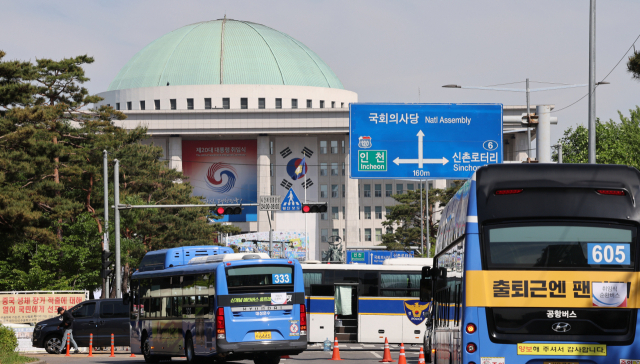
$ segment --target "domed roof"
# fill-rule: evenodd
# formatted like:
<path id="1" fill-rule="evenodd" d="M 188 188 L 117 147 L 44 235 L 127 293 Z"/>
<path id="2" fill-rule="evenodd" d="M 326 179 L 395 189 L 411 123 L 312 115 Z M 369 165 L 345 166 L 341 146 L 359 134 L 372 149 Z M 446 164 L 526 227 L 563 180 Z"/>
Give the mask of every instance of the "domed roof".
<path id="1" fill-rule="evenodd" d="M 157 39 L 133 56 L 120 71 L 109 87 L 108 91 L 125 89 L 173 85 L 257 84 L 262 85 L 283 85 L 310 86 L 343 89 L 343 85 L 325 62 L 306 46 L 288 35 L 263 25 L 249 22 L 226 19 L 219 19 L 184 26 Z"/>

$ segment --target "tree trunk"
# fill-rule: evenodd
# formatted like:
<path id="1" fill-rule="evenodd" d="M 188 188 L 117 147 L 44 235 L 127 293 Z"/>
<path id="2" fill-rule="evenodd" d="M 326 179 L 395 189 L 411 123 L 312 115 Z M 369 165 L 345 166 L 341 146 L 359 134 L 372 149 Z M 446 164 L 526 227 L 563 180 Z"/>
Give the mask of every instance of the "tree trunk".
<path id="1" fill-rule="evenodd" d="M 59 157 L 55 157 L 54 160 L 54 183 L 58 184 L 60 183 L 59 172 Z M 62 223 L 62 219 L 59 219 L 58 222 L 59 224 L 57 228 L 57 236 L 59 240 L 62 240 L 62 229 L 61 227 Z M 53 144 L 56 145 L 58 144 L 57 136 L 53 135 Z M 60 190 L 56 191 L 56 196 L 60 196 Z"/>
<path id="2" fill-rule="evenodd" d="M 129 263 L 127 261 L 124 266 L 124 271 L 122 281 L 121 291 L 124 295 L 125 292 L 128 292 L 128 285 L 130 273 L 129 267 Z"/>

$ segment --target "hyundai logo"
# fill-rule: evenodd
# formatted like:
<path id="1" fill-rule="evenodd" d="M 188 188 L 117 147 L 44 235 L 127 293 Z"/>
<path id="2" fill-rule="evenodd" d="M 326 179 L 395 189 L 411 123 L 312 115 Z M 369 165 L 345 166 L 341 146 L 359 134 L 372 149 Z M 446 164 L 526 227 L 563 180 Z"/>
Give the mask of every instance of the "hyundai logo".
<path id="1" fill-rule="evenodd" d="M 554 330 L 556 332 L 567 332 L 571 330 L 571 326 L 569 323 L 561 322 L 557 322 L 559 323 L 554 323 L 552 326 L 552 330 Z"/>

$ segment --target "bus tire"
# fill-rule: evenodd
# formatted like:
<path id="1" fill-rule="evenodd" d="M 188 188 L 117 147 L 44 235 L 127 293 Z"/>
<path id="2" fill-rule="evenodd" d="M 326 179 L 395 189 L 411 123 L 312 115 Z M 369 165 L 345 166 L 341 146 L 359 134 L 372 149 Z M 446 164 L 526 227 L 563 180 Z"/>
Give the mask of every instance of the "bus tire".
<path id="1" fill-rule="evenodd" d="M 143 336 L 142 352 L 146 363 L 158 363 L 160 359 L 160 357 L 153 355 L 150 354 L 151 346 L 147 335 L 146 332 Z"/>
<path id="2" fill-rule="evenodd" d="M 185 343 L 185 356 L 187 363 L 191 364 L 195 364 L 197 361 L 197 359 L 195 355 L 193 344 L 193 340 L 191 334 L 189 333 L 186 338 Z"/>

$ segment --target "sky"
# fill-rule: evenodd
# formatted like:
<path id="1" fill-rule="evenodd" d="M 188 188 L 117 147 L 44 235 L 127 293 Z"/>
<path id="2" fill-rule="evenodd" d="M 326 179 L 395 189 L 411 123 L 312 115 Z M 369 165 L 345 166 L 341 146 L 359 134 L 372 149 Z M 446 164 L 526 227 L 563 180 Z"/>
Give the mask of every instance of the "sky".
<path id="1" fill-rule="evenodd" d="M 102 92 L 132 56 L 155 39 L 184 25 L 223 17 L 260 23 L 288 34 L 308 46 L 332 68 L 347 90 L 356 91 L 360 102 L 499 103 L 506 105 L 525 105 L 525 93 L 441 88 L 446 84 L 481 86 L 520 82 L 506 87 L 523 87 L 526 77 L 532 81 L 530 88 L 553 86 L 542 82 L 588 84 L 589 0 L 484 0 L 441 0 L 417 1 L 345 0 L 246 1 L 242 0 L 192 1 L 85 1 L 18 1 L 0 0 L 3 15 L 0 24 L 0 48 L 7 53 L 6 59 L 34 60 L 38 58 L 57 59 L 85 54 L 95 57 L 95 62 L 85 68 L 91 80 L 85 84 L 91 93 Z M 596 77 L 599 82 L 613 69 L 606 80 L 612 84 L 597 88 L 596 116 L 603 120 L 619 120 L 618 111 L 626 115 L 640 103 L 640 82 L 632 79 L 626 68 L 626 52 L 640 33 L 637 17 L 640 13 L 640 0 L 609 0 L 597 2 L 596 39 Z M 588 104 L 586 99 L 553 114 L 560 122 L 552 128 L 552 142 L 561 137 L 567 128 L 587 123 Z M 558 111 L 587 94 L 587 87 L 531 93 L 531 104 L 553 104 Z"/>

